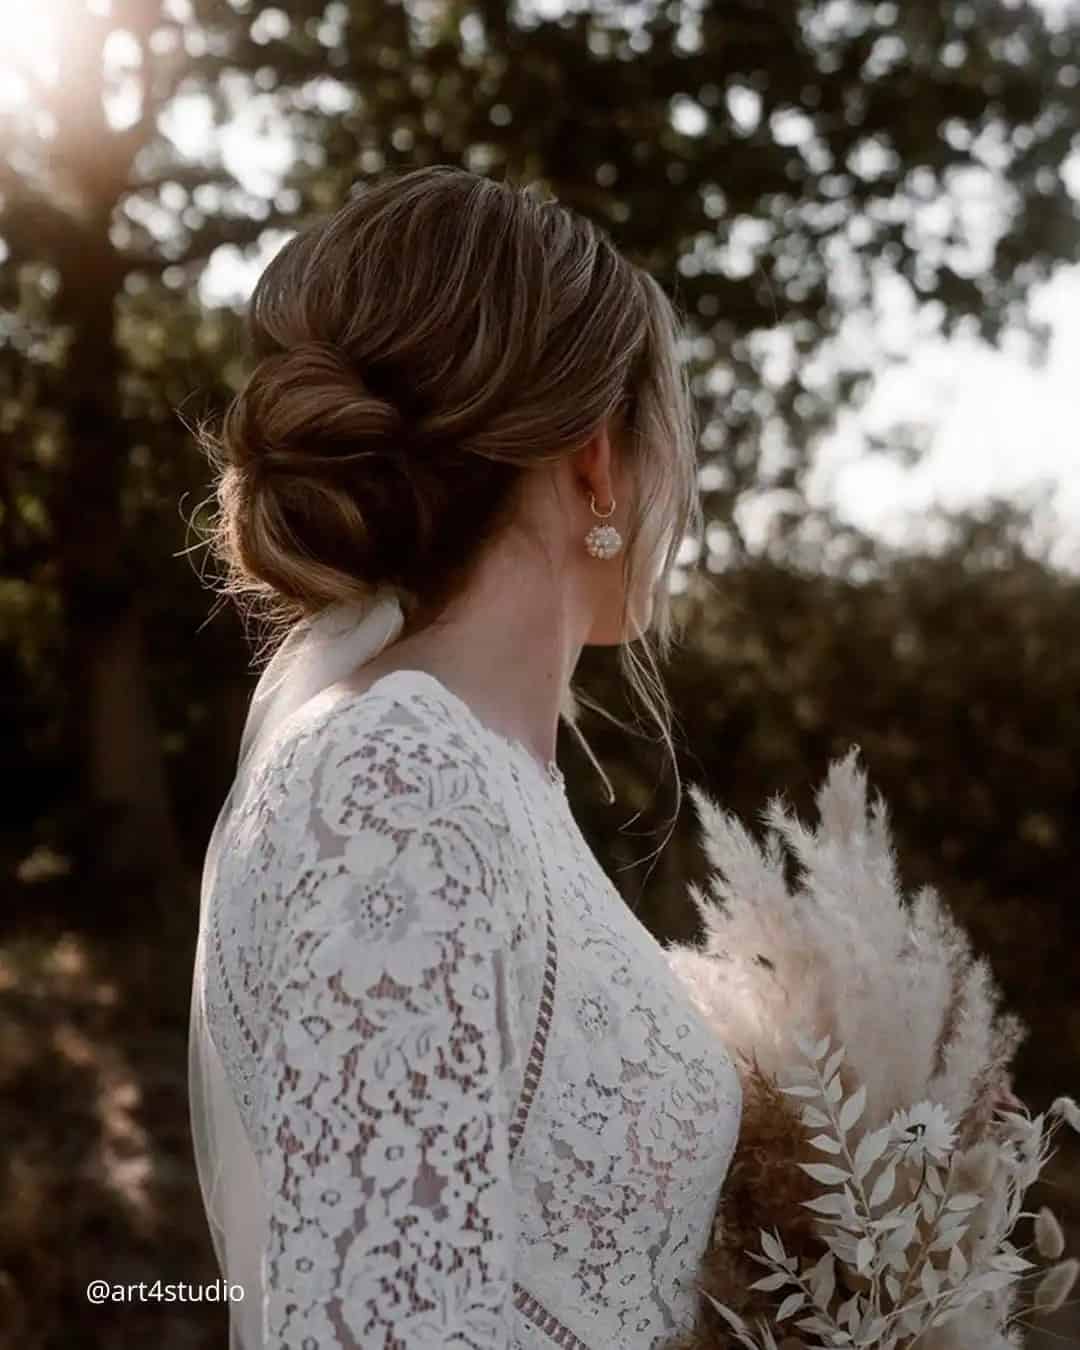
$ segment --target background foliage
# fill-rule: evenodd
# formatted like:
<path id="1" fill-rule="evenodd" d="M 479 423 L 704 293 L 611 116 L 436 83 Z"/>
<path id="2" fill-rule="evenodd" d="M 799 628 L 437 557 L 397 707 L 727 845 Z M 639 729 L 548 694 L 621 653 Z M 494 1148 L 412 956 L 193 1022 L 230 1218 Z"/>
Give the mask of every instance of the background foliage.
<path id="1" fill-rule="evenodd" d="M 1080 586 L 1025 543 L 1026 514 L 1008 502 L 943 522 L 947 543 L 935 552 L 893 553 L 806 503 L 805 480 L 821 438 L 886 359 L 878 329 L 890 287 L 913 296 L 925 325 L 995 337 L 1024 324 L 1030 287 L 1080 253 L 1077 207 L 1061 168 L 1080 134 L 1080 29 L 1024 1 L 752 0 L 579 5 L 557 14 L 495 3 L 204 0 L 43 0 L 33 13 L 56 19 L 54 67 L 14 29 L 0 84 L 0 691 L 6 716 L 0 770 L 13 792 L 0 831 L 6 902 L 0 918 L 0 1113 L 8 1146 L 0 1168 L 0 1344 L 39 1348 L 222 1345 L 220 1307 L 86 1307 L 85 1282 L 214 1278 L 187 1141 L 184 1040 L 200 854 L 228 782 L 252 671 L 238 622 L 201 585 L 194 537 L 208 483 L 185 420 L 221 405 L 245 370 L 240 315 L 207 299 L 207 267 L 233 250 L 271 247 L 385 170 L 451 161 L 497 176 L 536 180 L 604 224 L 625 251 L 660 277 L 687 317 L 711 555 L 690 562 L 682 598 L 688 636 L 668 681 L 682 725 L 681 771 L 749 821 L 781 789 L 807 814 L 828 761 L 855 741 L 892 812 L 905 884 L 935 883 L 956 906 L 1032 1029 L 1017 1088 L 1037 1106 L 1076 1086 L 1080 1017 L 1075 990 L 1080 779 Z M 651 870 L 641 860 L 663 838 L 671 796 L 656 746 L 624 740 L 597 719 L 584 727 L 619 792 L 610 808 L 579 750 L 565 747 L 572 799 L 587 834 L 639 915 L 661 938 L 693 932 L 681 888 L 703 867 L 689 811 Z M 228 146 L 235 120 L 259 121 L 282 162 L 259 175 Z M 767 548 L 754 551 L 741 534 L 737 507 L 762 495 L 782 506 Z M 625 712 L 609 652 L 586 651 L 578 682 L 610 707 Z M 1070 1189 L 1080 1218 L 1076 1158 L 1063 1157 L 1052 1183 Z M 919 428 L 900 428 L 884 449 L 911 459 Z M 188 134 L 202 115 L 210 118 L 201 150 Z"/>

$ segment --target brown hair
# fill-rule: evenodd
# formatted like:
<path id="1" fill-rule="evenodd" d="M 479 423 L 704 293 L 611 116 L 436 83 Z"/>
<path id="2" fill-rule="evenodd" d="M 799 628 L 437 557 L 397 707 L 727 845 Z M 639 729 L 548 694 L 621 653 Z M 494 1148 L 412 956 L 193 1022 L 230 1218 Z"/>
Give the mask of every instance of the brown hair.
<path id="1" fill-rule="evenodd" d="M 255 366 L 215 433 L 203 422 L 196 434 L 218 471 L 210 544 L 225 570 L 224 590 L 285 629 L 334 602 L 365 600 L 378 585 L 396 590 L 406 614 L 418 603 L 438 606 L 463 586 L 482 549 L 513 512 L 521 472 L 578 449 L 607 419 L 632 466 L 637 498 L 621 558 L 628 600 L 646 571 L 658 577 L 652 623 L 655 652 L 623 605 L 620 668 L 659 729 L 673 760 L 671 710 L 656 661 L 669 655 L 673 629 L 668 579 L 685 535 L 701 532 L 693 406 L 678 348 L 681 325 L 656 279 L 621 255 L 601 227 L 531 187 L 519 188 L 453 166 L 437 165 L 367 184 L 335 213 L 300 230 L 272 259 L 257 281 L 247 316 Z"/>

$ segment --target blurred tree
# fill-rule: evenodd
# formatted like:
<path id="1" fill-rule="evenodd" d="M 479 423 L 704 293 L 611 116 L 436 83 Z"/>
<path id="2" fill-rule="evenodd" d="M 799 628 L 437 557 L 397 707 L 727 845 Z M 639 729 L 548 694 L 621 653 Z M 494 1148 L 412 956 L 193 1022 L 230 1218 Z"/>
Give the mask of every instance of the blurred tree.
<path id="1" fill-rule="evenodd" d="M 875 325 L 885 287 L 903 287 L 932 324 L 974 323 L 987 337 L 1021 318 L 1029 285 L 1077 251 L 1076 208 L 1061 170 L 1080 126 L 1080 34 L 1035 5 L 1008 0 L 961 3 L 761 0 L 577 7 L 557 14 L 485 1 L 433 4 L 231 0 L 42 0 L 9 16 L 0 108 L 0 369 L 3 539 L 11 600 L 3 621 L 13 635 L 28 605 L 49 618 L 57 652 L 50 671 L 65 721 L 53 744 L 79 747 L 65 791 L 84 823 L 83 854 L 151 881 L 176 876 L 181 854 L 162 754 L 171 740 L 198 746 L 197 715 L 215 690 L 180 641 L 170 648 L 176 694 L 147 655 L 148 632 L 165 640 L 199 610 L 199 596 L 179 581 L 173 555 L 184 545 L 176 501 L 204 482 L 175 411 L 194 390 L 215 401 L 239 375 L 236 322 L 203 311 L 197 285 L 215 249 L 272 243 L 313 213 L 329 211 L 382 170 L 453 161 L 498 176 L 543 180 L 560 199 L 600 219 L 627 252 L 665 282 L 692 321 L 690 358 L 700 407 L 708 510 L 739 541 L 733 506 L 749 491 L 786 494 L 798 519 L 800 486 L 816 437 L 883 354 Z M 256 181 L 243 155 L 225 155 L 227 124 L 255 115 L 282 150 L 280 170 Z M 190 134 L 205 112 L 204 137 Z"/>

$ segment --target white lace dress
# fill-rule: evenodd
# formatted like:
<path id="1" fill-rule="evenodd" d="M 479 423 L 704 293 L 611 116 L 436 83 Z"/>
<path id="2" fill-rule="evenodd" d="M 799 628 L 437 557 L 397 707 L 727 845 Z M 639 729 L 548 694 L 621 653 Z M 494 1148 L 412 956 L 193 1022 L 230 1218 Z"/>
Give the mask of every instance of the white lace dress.
<path id="1" fill-rule="evenodd" d="M 691 1323 L 696 1296 L 692 1285 L 736 1139 L 743 1102 L 734 1066 L 682 989 L 662 948 L 624 902 L 581 836 L 563 790 L 525 746 L 493 732 L 433 675 L 396 669 L 361 693 L 335 685 L 284 722 L 237 807 L 211 903 L 207 988 L 209 1023 L 259 1158 L 271 1227 L 264 1263 L 264 1350 L 551 1350 L 648 1350 Z"/>

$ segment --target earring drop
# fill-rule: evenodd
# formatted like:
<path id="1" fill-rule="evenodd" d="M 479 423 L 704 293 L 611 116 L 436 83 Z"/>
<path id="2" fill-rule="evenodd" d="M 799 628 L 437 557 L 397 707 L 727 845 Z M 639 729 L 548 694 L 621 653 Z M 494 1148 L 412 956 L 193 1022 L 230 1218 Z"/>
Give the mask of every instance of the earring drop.
<path id="1" fill-rule="evenodd" d="M 595 525 L 585 534 L 585 546 L 590 555 L 602 559 L 609 559 L 619 552 L 623 543 L 621 535 L 613 525 Z M 606 519 L 614 512 L 616 503 L 613 499 L 609 509 L 602 513 L 596 510 L 595 494 L 590 494 L 590 506 L 594 515 L 601 519 Z"/>

